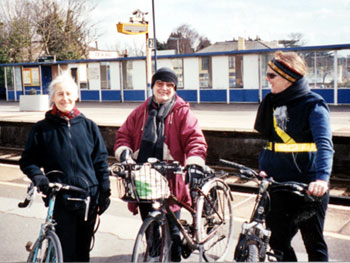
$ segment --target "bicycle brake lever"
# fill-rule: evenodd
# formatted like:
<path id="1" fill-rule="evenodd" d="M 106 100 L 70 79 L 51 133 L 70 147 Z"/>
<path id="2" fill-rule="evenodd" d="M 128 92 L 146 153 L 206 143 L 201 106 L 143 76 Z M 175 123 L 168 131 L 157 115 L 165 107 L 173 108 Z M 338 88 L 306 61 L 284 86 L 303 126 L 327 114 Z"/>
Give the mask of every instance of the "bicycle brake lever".
<path id="1" fill-rule="evenodd" d="M 87 221 L 88 217 L 89 208 L 90 204 L 90 196 L 88 196 L 84 201 L 86 206 L 85 211 L 84 221 Z"/>
<path id="2" fill-rule="evenodd" d="M 21 208 L 26 208 L 24 207 L 30 208 L 36 195 L 37 191 L 37 187 L 35 186 L 31 187 L 30 185 L 28 188 L 28 191 L 24 201 L 19 203 L 18 202 L 18 207 Z"/>

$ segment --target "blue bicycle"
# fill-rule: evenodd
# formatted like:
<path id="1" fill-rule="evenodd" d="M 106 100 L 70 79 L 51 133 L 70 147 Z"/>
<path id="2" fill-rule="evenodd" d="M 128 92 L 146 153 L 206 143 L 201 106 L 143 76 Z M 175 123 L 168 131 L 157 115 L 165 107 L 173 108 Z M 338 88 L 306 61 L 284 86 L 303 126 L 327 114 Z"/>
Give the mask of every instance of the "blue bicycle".
<path id="1" fill-rule="evenodd" d="M 26 262 L 63 262 L 63 256 L 61 244 L 59 239 L 55 231 L 55 226 L 56 224 L 53 218 L 53 213 L 57 194 L 61 191 L 65 191 L 74 192 L 87 197 L 85 198 L 71 198 L 68 200 L 83 202 L 86 204 L 85 209 L 85 221 L 87 218 L 90 202 L 90 197 L 85 190 L 74 186 L 58 183 L 50 183 L 49 186 L 50 189 L 48 197 L 48 206 L 47 215 L 45 221 L 41 226 L 38 237 L 33 246 L 31 241 L 28 241 L 26 245 L 26 250 L 30 253 Z M 33 201 L 38 190 L 35 186 L 31 183 L 28 188 L 26 197 L 24 201 L 17 205 L 21 208 L 30 207 Z M 47 176 L 55 173 L 63 173 L 60 171 L 51 171 L 45 175 Z"/>

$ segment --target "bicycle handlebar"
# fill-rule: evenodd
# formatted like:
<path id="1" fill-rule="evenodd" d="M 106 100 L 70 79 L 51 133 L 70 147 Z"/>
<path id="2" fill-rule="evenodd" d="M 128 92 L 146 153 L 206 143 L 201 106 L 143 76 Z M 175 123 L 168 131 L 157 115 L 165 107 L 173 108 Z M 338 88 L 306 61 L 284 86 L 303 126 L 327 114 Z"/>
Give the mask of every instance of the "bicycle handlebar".
<path id="1" fill-rule="evenodd" d="M 268 182 L 269 192 L 284 191 L 291 192 L 295 194 L 306 198 L 310 201 L 319 201 L 323 197 L 317 197 L 313 196 L 308 193 L 308 184 L 303 183 L 294 181 L 278 182 L 273 179 L 274 178 L 268 177 L 263 177 L 259 175 L 256 171 L 251 168 L 245 166 L 228 160 L 220 159 L 220 162 L 234 168 L 238 169 L 240 174 L 238 176 L 245 179 L 257 179 L 260 181 L 264 180 Z"/>
<path id="2" fill-rule="evenodd" d="M 169 172 L 177 173 L 181 173 L 183 172 L 183 168 L 179 163 L 175 161 L 171 162 L 166 161 L 152 160 L 151 162 L 147 162 L 151 165 L 152 168 L 156 170 L 163 175 L 165 175 Z M 110 170 L 110 174 L 117 177 L 125 178 L 127 175 L 127 171 L 132 170 L 137 170 L 143 167 L 144 164 L 140 164 L 123 162 L 121 163 L 116 163 L 112 164 L 109 168 Z"/>
<path id="3" fill-rule="evenodd" d="M 74 192 L 84 195 L 85 195 L 89 194 L 83 189 L 75 186 L 59 183 L 49 183 L 49 188 L 54 189 L 58 192 L 58 191 L 62 190 Z M 36 186 L 32 183 L 28 186 L 27 193 L 27 194 L 23 202 L 19 202 L 18 205 L 19 208 L 24 208 L 30 206 L 34 198 L 35 194 L 38 190 Z"/>
<path id="4" fill-rule="evenodd" d="M 220 162 L 227 165 L 227 166 L 238 169 L 240 174 L 240 177 L 248 179 L 255 178 L 260 178 L 260 177 L 257 172 L 252 169 L 241 164 L 240 164 L 230 161 L 222 159 L 219 159 L 219 163 Z"/>
<path id="5" fill-rule="evenodd" d="M 23 208 L 27 207 L 31 205 L 33 198 L 33 194 L 34 196 L 37 191 L 37 187 L 34 186 L 32 182 L 27 189 L 27 194 L 23 202 L 19 202 L 18 205 L 19 208 Z"/>

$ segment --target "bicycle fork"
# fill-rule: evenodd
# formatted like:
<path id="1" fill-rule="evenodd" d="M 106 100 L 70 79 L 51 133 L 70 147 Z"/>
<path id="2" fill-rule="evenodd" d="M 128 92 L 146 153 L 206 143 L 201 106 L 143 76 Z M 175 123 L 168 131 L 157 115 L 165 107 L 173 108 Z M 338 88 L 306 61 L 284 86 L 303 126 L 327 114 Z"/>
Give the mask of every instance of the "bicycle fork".
<path id="1" fill-rule="evenodd" d="M 264 261 L 265 259 L 270 236 L 271 236 L 271 231 L 265 228 L 262 223 L 255 221 L 250 222 L 245 222 L 242 224 L 242 228 L 240 236 L 235 251 L 235 257 L 234 255 L 236 261 L 245 261 L 244 256 L 245 258 L 246 252 L 250 244 L 254 244 L 258 247 L 259 259 L 260 261 Z"/>

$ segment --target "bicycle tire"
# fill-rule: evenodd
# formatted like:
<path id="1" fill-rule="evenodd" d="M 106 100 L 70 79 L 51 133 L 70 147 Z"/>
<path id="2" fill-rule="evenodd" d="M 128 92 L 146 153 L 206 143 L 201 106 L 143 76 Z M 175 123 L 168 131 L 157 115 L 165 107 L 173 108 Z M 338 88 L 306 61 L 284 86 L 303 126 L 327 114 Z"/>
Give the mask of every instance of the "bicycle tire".
<path id="1" fill-rule="evenodd" d="M 216 178 L 208 182 L 201 188 L 204 195 L 200 195 L 197 202 L 197 212 L 196 216 L 197 228 L 197 238 L 199 243 L 203 243 L 203 257 L 206 262 L 223 261 L 225 258 L 232 241 L 233 231 L 233 220 L 232 197 L 228 186 L 220 179 Z"/>
<path id="2" fill-rule="evenodd" d="M 250 244 L 248 247 L 248 256 L 246 262 L 259 262 L 259 250 L 256 244 Z"/>
<path id="3" fill-rule="evenodd" d="M 54 231 L 50 230 L 48 230 L 43 238 L 38 239 L 35 243 L 32 250 L 29 255 L 27 261 L 28 262 L 52 262 L 59 263 L 63 262 L 63 256 L 61 244 L 59 239 L 57 235 Z"/>
<path id="4" fill-rule="evenodd" d="M 160 214 L 155 217 L 149 216 L 145 219 L 137 235 L 133 250 L 132 258 L 132 262 L 166 262 L 170 261 L 170 255 L 171 241 L 168 223 L 166 219 L 162 219 L 162 215 Z"/>

